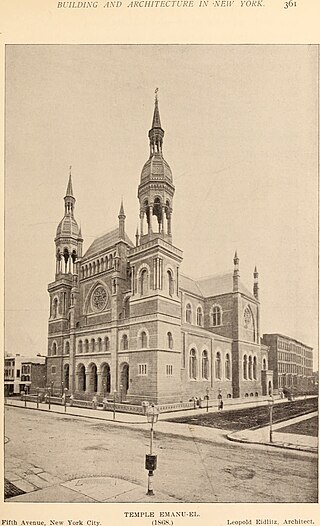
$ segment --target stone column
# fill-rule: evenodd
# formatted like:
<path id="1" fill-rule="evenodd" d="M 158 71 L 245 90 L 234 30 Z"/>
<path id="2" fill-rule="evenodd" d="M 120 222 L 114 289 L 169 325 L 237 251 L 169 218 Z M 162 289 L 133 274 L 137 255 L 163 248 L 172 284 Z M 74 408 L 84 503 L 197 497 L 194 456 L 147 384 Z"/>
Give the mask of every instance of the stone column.
<path id="1" fill-rule="evenodd" d="M 97 374 L 97 393 L 99 394 L 103 394 L 103 392 L 102 373 L 98 371 Z"/>

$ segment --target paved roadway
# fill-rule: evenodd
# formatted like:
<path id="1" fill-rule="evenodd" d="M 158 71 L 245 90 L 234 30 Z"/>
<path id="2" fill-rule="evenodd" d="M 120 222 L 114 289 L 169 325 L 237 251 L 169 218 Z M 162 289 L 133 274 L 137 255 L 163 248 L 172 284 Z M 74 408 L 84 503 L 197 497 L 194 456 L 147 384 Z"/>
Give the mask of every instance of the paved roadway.
<path id="1" fill-rule="evenodd" d="M 316 455 L 261 446 L 234 443 L 224 440 L 225 431 L 221 431 L 214 442 L 202 441 L 195 437 L 185 438 L 155 433 L 155 451 L 158 455 L 158 467 L 154 477 L 154 490 L 162 495 L 162 502 L 169 501 L 173 498 L 185 502 L 317 502 L 317 460 Z M 115 477 L 140 485 L 142 494 L 145 493 L 147 474 L 144 468 L 144 459 L 149 447 L 149 433 L 140 429 L 124 428 L 112 423 L 90 419 L 11 407 L 6 407 L 5 435 L 9 439 L 5 446 L 6 470 L 12 470 L 14 466 L 26 462 L 42 469 L 52 478 L 52 484 L 83 477 Z"/>

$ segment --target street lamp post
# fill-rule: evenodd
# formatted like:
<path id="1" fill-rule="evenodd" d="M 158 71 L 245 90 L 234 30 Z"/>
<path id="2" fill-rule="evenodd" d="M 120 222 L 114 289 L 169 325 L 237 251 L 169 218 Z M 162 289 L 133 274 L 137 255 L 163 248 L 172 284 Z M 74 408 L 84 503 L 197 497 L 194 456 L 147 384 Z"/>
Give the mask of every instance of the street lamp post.
<path id="1" fill-rule="evenodd" d="M 39 409 L 39 387 L 35 388 L 37 389 L 37 409 Z"/>
<path id="2" fill-rule="evenodd" d="M 24 392 L 24 397 L 25 407 L 27 407 L 27 388 L 25 385 Z"/>
<path id="3" fill-rule="evenodd" d="M 272 395 L 271 394 L 268 400 L 269 410 L 269 421 L 270 425 L 269 434 L 269 442 L 272 443 L 273 441 L 273 410 L 274 400 Z"/>
<path id="4" fill-rule="evenodd" d="M 116 416 L 116 396 L 117 392 L 118 391 L 114 390 L 113 395 L 113 420 L 115 420 Z"/>
<path id="5" fill-rule="evenodd" d="M 64 401 L 63 399 L 64 403 L 64 411 L 66 414 L 67 406 L 67 393 L 68 389 L 66 388 L 65 387 L 63 395 Z"/>
<path id="6" fill-rule="evenodd" d="M 51 406 L 51 397 L 50 388 L 48 388 L 48 408 L 50 412 Z"/>
<path id="7" fill-rule="evenodd" d="M 153 480 L 153 473 L 157 466 L 157 455 L 153 455 L 153 431 L 154 425 L 158 420 L 159 415 L 159 411 L 153 404 L 146 409 L 147 422 L 151 424 L 150 431 L 150 453 L 146 455 L 146 459 L 145 466 L 148 471 L 148 482 L 147 495 L 151 496 L 154 495 L 152 480 Z"/>
<path id="8" fill-rule="evenodd" d="M 120 403 L 122 403 L 123 393 L 123 386 L 124 385 L 120 384 Z"/>

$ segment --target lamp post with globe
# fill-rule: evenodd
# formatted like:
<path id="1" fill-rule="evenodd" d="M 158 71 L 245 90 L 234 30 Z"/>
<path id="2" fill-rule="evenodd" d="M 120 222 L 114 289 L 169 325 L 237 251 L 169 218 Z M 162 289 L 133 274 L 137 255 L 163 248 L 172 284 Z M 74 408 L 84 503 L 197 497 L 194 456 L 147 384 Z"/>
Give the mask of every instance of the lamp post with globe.
<path id="1" fill-rule="evenodd" d="M 153 455 L 153 441 L 154 425 L 158 420 L 159 414 L 159 410 L 152 403 L 146 410 L 147 421 L 151 424 L 150 431 L 150 452 L 146 455 L 146 459 L 145 466 L 148 471 L 148 482 L 147 495 L 151 496 L 154 495 L 152 479 L 153 477 L 153 473 L 157 466 L 157 455 Z"/>

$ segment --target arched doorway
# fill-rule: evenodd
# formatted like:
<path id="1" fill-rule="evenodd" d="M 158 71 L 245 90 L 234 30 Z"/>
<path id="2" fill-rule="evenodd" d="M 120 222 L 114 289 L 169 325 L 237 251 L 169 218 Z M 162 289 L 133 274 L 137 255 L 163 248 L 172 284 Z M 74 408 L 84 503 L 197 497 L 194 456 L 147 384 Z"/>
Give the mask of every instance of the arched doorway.
<path id="1" fill-rule="evenodd" d="M 88 368 L 89 377 L 88 380 L 88 389 L 87 387 L 88 392 L 92 393 L 96 393 L 97 391 L 98 383 L 97 366 L 93 363 L 91 363 Z"/>
<path id="2" fill-rule="evenodd" d="M 82 392 L 86 390 L 86 382 L 85 367 L 83 364 L 79 364 L 77 372 L 78 382 L 78 391 L 82 391 Z"/>
<path id="3" fill-rule="evenodd" d="M 64 388 L 69 389 L 69 364 L 65 364 L 64 367 L 64 371 L 63 378 Z"/>
<path id="4" fill-rule="evenodd" d="M 106 363 L 101 366 L 101 376 L 102 384 L 103 394 L 109 394 L 111 390 L 111 377 L 110 368 L 109 364 Z"/>
<path id="5" fill-rule="evenodd" d="M 122 394 L 122 398 L 125 398 L 127 393 L 129 389 L 129 364 L 125 362 L 121 364 L 120 369 L 120 385 L 123 387 L 121 388 Z"/>

